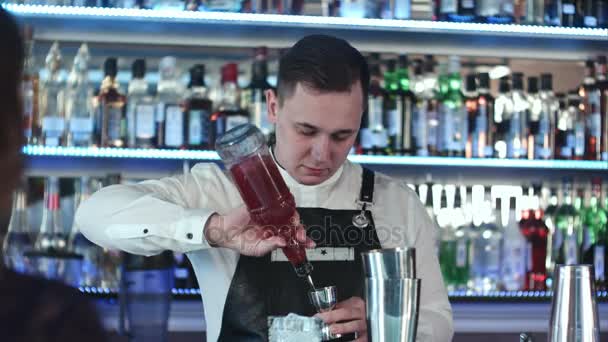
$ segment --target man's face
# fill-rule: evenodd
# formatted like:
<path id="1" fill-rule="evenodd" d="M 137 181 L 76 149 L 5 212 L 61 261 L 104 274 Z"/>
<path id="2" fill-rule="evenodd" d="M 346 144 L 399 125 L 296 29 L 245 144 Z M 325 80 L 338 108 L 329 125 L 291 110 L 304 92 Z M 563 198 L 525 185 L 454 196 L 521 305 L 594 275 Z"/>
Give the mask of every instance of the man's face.
<path id="1" fill-rule="evenodd" d="M 363 98 L 360 84 L 357 82 L 351 86 L 351 91 L 323 93 L 297 84 L 294 93 L 284 100 L 280 107 L 276 95 L 271 91 L 266 92 L 267 97 L 269 121 L 276 125 L 276 137 L 275 156 L 282 167 L 295 179 L 301 184 L 310 185 L 320 184 L 332 176 L 343 164 L 356 138 L 363 110 Z"/>

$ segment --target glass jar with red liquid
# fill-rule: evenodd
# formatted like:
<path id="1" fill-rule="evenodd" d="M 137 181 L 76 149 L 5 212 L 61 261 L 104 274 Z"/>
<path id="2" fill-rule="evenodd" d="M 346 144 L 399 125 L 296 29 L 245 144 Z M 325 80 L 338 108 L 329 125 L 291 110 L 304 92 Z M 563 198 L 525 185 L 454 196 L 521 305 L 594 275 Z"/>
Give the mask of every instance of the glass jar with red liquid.
<path id="1" fill-rule="evenodd" d="M 298 276 L 309 276 L 313 267 L 307 259 L 304 245 L 298 242 L 295 235 L 297 222 L 293 224 L 292 219 L 296 213 L 296 207 L 294 198 L 281 175 L 269 151 L 264 134 L 256 126 L 249 124 L 242 124 L 229 130 L 216 141 L 216 149 L 224 164 L 229 170 L 250 214 L 252 221 L 261 226 L 284 238 L 288 245 L 281 249 L 293 266 Z"/>

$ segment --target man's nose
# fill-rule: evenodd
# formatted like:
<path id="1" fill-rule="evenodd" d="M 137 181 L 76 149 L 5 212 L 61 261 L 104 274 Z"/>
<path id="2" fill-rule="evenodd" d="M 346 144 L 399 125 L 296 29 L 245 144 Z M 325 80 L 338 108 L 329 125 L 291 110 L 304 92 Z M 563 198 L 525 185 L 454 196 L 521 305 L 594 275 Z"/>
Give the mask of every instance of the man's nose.
<path id="1" fill-rule="evenodd" d="M 312 151 L 312 155 L 316 162 L 325 162 L 329 160 L 330 156 L 330 141 L 329 137 L 325 136 L 320 136 L 313 142 Z"/>

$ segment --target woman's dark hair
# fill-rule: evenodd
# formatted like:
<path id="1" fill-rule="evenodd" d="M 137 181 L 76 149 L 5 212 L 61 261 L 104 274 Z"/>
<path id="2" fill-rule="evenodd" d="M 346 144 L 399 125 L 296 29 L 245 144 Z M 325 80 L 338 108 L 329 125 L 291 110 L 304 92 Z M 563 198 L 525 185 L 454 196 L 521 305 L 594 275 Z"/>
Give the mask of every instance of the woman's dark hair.
<path id="1" fill-rule="evenodd" d="M 0 189 L 1 194 L 12 191 L 20 176 L 21 170 L 21 161 L 20 148 L 23 141 L 21 91 L 20 92 L 23 60 L 23 42 L 20 35 L 19 27 L 13 17 L 5 10 L 0 7 L 0 75 L 1 79 L 0 86 L 0 158 L 2 182 Z"/>
<path id="2" fill-rule="evenodd" d="M 325 35 L 310 35 L 301 39 L 280 58 L 277 89 L 279 104 L 282 105 L 283 101 L 293 95 L 298 83 L 310 89 L 322 92 L 345 92 L 350 90 L 353 84 L 359 81 L 364 98 L 366 98 L 370 79 L 367 62 L 360 52 L 343 39 Z"/>

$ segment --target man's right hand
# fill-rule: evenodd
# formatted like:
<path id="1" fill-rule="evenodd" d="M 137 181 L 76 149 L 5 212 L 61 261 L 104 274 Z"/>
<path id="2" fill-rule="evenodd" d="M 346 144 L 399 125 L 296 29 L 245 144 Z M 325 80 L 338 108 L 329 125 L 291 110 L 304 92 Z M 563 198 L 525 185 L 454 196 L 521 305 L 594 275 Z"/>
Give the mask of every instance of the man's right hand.
<path id="1" fill-rule="evenodd" d="M 210 217 L 204 229 L 204 234 L 209 244 L 215 247 L 223 247 L 232 249 L 237 251 L 241 254 L 251 256 L 262 256 L 276 249 L 287 246 L 287 241 L 282 237 L 274 234 L 273 230 L 269 227 L 262 227 L 252 222 L 246 207 L 243 206 L 234 210 L 228 215 L 223 215 L 215 214 Z M 296 231 L 296 238 L 298 242 L 304 244 L 306 248 L 315 248 L 315 243 L 306 236 L 306 232 L 300 221 L 297 211 L 290 221 L 294 224 Z"/>

